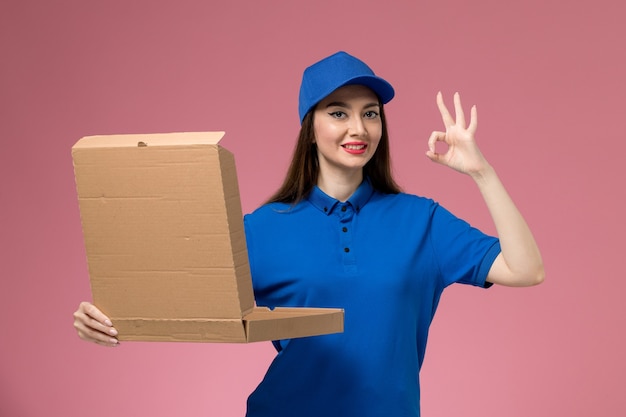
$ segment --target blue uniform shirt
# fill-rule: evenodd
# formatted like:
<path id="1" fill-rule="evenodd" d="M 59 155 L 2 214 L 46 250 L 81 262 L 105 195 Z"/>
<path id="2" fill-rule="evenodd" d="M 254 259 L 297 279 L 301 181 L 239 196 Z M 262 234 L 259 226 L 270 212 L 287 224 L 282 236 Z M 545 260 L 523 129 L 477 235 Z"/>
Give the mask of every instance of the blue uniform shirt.
<path id="1" fill-rule="evenodd" d="M 343 203 L 330 197 L 315 187 L 307 198 L 295 206 L 277 203 L 262 206 L 244 219 L 255 297 L 259 306 L 333 307 L 345 309 L 344 333 L 279 341 L 275 342 L 278 353 L 264 379 L 248 400 L 248 417 L 395 416 L 419 416 L 419 372 L 424 356 L 429 327 L 444 287 L 456 282 L 484 287 L 487 274 L 500 249 L 498 240 L 482 233 L 429 199 L 407 194 L 383 194 L 374 190 L 368 181 L 364 181 L 349 200 Z"/>

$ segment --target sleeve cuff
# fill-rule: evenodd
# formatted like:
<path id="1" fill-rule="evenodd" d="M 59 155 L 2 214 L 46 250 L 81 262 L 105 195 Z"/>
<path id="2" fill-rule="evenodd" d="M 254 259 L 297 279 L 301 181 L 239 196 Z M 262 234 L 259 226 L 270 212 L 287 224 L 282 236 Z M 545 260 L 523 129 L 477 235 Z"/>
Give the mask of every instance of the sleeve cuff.
<path id="1" fill-rule="evenodd" d="M 494 242 L 494 243 L 485 254 L 481 263 L 479 266 L 477 277 L 478 277 L 478 285 L 484 288 L 490 288 L 494 283 L 487 282 L 486 279 L 489 272 L 493 263 L 497 257 L 501 252 L 501 248 L 499 240 Z"/>

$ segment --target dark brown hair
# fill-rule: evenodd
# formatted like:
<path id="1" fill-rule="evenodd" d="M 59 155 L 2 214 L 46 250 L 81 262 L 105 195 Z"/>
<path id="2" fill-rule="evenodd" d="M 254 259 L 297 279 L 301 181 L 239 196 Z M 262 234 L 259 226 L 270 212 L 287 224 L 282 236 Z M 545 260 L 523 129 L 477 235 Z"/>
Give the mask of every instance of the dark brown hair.
<path id="1" fill-rule="evenodd" d="M 266 203 L 279 202 L 295 205 L 303 199 L 307 197 L 313 187 L 317 184 L 319 165 L 316 145 L 314 141 L 315 137 L 314 126 L 314 109 L 305 115 L 294 151 L 292 160 L 282 185 Z M 382 135 L 376 151 L 368 163 L 364 166 L 363 171 L 364 178 L 369 178 L 374 189 L 380 192 L 388 194 L 396 194 L 402 191 L 393 179 L 391 171 L 391 161 L 389 147 L 389 138 L 386 120 L 382 103 L 380 103 L 380 115 L 382 123 Z"/>

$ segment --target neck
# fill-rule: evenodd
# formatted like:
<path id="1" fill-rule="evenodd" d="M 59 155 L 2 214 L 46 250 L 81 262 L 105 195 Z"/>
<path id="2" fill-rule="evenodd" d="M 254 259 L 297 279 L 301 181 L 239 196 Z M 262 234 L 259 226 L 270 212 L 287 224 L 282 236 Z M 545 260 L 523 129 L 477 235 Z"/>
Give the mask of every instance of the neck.
<path id="1" fill-rule="evenodd" d="M 321 170 L 318 177 L 317 186 L 326 194 L 344 203 L 354 193 L 361 183 L 363 179 L 363 173 L 362 169 L 359 169 L 350 174 L 334 175 L 331 173 Z"/>

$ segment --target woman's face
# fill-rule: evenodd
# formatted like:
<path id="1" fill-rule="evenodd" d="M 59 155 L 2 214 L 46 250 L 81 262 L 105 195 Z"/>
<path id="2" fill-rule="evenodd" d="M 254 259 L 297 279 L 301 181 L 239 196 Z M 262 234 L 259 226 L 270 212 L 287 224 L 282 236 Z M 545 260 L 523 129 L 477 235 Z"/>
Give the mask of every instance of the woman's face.
<path id="1" fill-rule="evenodd" d="M 321 173 L 352 174 L 357 171 L 361 171 L 365 165 L 374 155 L 382 135 L 382 121 L 380 115 L 380 105 L 377 95 L 367 87 L 359 85 L 349 85 L 337 89 L 318 104 L 314 111 L 314 129 L 320 169 Z"/>

